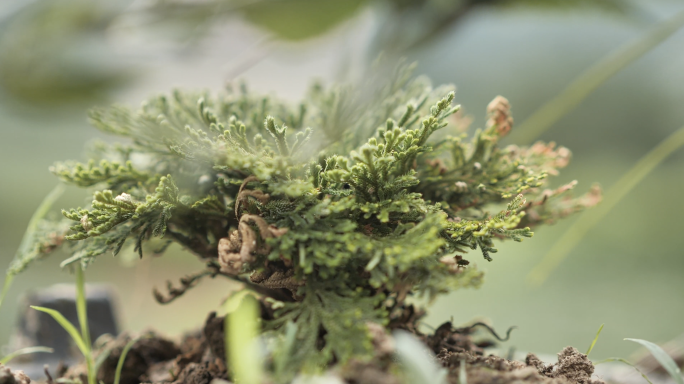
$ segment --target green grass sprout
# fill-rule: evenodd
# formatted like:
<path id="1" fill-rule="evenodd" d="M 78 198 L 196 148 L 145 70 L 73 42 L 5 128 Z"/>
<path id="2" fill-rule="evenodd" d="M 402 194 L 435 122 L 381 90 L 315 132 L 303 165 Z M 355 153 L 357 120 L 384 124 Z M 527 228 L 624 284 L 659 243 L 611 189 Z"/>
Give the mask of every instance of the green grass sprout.
<path id="1" fill-rule="evenodd" d="M 602 202 L 592 209 L 582 212 L 579 217 L 563 235 L 555 243 L 549 251 L 527 276 L 527 281 L 534 286 L 540 286 L 556 268 L 570 253 L 584 236 L 593 228 L 637 185 L 659 164 L 672 153 L 684 145 L 684 125 L 665 139 L 645 155 L 608 190 Z"/>
<path id="2" fill-rule="evenodd" d="M 274 366 L 274 377 L 285 377 L 287 370 L 287 366 L 290 360 L 291 354 L 296 342 L 297 326 L 294 322 L 290 321 L 285 326 L 286 331 L 282 341 L 282 347 L 275 350 L 273 354 Z"/>
<path id="3" fill-rule="evenodd" d="M 597 365 L 610 362 L 621 362 L 630 366 L 636 370 L 649 384 L 653 384 L 649 378 L 637 367 L 633 364 L 627 360 L 623 358 L 619 358 L 613 357 L 614 358 L 609 358 L 594 363 L 594 365 Z"/>
<path id="4" fill-rule="evenodd" d="M 70 322 L 59 312 L 53 309 L 37 306 L 30 306 L 31 308 L 48 314 L 63 327 L 72 338 L 76 345 L 79 349 L 85 356 L 89 351 L 89 347 L 84 343 L 82 338 L 79 332 L 74 325 Z"/>
<path id="5" fill-rule="evenodd" d="M 127 343 L 124 347 L 117 363 L 114 380 L 113 384 L 119 384 L 120 382 L 121 374 L 127 354 L 132 347 L 138 340 L 138 338 L 134 338 Z"/>
<path id="6" fill-rule="evenodd" d="M 514 142 L 528 144 L 534 141 L 561 118 L 581 103 L 587 96 L 617 73 L 661 43 L 684 26 L 684 11 L 659 23 L 649 31 L 633 41 L 629 42 L 606 56 L 583 72 L 566 88 L 562 92 L 542 106 L 521 124 L 512 134 Z"/>
<path id="7" fill-rule="evenodd" d="M 592 342 L 587 351 L 586 353 L 587 357 L 593 349 L 605 324 L 601 324 L 601 325 L 597 332 L 595 337 Z"/>
<path id="8" fill-rule="evenodd" d="M 81 332 L 59 312 L 53 309 L 36 306 L 30 306 L 34 309 L 48 314 L 63 327 L 71 337 L 74 342 L 85 358 L 87 369 L 88 384 L 97 384 L 96 378 L 97 372 L 97 368 L 93 358 L 92 348 L 91 348 L 87 314 L 85 291 L 85 281 L 83 274 L 82 267 L 79 265 L 76 272 L 77 276 L 76 302 Z"/>
<path id="9" fill-rule="evenodd" d="M 19 356 L 36 353 L 51 353 L 55 351 L 51 348 L 42 346 L 37 346 L 33 347 L 29 347 L 20 349 L 16 351 L 12 352 L 5 356 L 0 359 L 0 364 L 6 364 L 10 361 Z"/>
<path id="10" fill-rule="evenodd" d="M 93 364 L 95 373 L 99 372 L 100 367 L 109 356 L 112 350 L 112 347 L 105 347 L 98 355 Z"/>
<path id="11" fill-rule="evenodd" d="M 625 338 L 624 340 L 638 343 L 647 348 L 654 357 L 668 373 L 676 384 L 684 384 L 684 377 L 683 377 L 680 369 L 672 358 L 658 345 L 649 341 L 639 339 Z"/>

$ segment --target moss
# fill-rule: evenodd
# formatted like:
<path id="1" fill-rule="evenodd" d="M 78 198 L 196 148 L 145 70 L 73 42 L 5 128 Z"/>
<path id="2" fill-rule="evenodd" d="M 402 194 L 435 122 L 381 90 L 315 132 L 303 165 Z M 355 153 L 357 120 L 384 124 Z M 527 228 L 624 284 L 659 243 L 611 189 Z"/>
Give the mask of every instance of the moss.
<path id="1" fill-rule="evenodd" d="M 221 274 L 241 281 L 269 299 L 273 317 L 264 325 L 268 335 L 276 340 L 294 332 L 298 344 L 278 343 L 280 365 L 290 376 L 299 371 L 316 371 L 328 365 L 371 356 L 374 350 L 367 324 L 388 325 L 391 313 L 403 310 L 408 296 L 433 297 L 463 287 L 477 287 L 483 276 L 467 258 L 467 251 L 476 250 L 489 262 L 497 240 L 532 237 L 531 226 L 551 221 L 596 202 L 591 198 L 568 199 L 574 182 L 554 191 L 544 190 L 548 178 L 568 163 L 569 150 L 539 143 L 529 148 L 499 147 L 499 140 L 511 130 L 513 122 L 508 102 L 499 96 L 489 105 L 487 126 L 468 138 L 456 125 L 463 120 L 453 102 L 456 95 L 447 87 L 433 89 L 425 78 L 410 76 L 410 68 L 400 66 L 389 80 L 364 87 L 314 85 L 306 99 L 297 105 L 250 93 L 245 86 L 216 95 L 180 92 L 150 99 L 137 110 L 118 106 L 91 112 L 92 125 L 107 133 L 126 139 L 126 144 L 96 144 L 94 158 L 85 164 L 69 162 L 55 165 L 52 171 L 66 183 L 94 189 L 92 205 L 62 212 L 72 225 L 65 234 L 73 255 L 62 264 L 89 264 L 98 257 L 132 245 L 144 258 L 145 245 L 152 237 L 178 243 L 207 262 L 209 272 L 192 275 L 166 299 L 158 293 L 163 302 L 172 300 L 204 276 Z"/>

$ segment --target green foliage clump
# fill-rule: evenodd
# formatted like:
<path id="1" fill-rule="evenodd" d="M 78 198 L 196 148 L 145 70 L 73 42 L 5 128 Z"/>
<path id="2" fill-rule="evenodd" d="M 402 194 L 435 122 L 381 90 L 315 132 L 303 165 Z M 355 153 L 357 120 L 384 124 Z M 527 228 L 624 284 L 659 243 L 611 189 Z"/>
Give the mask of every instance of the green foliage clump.
<path id="1" fill-rule="evenodd" d="M 277 352 L 279 365 L 291 371 L 314 371 L 333 362 L 343 363 L 353 356 L 362 358 L 373 353 L 368 323 L 387 326 L 407 304 L 407 296 L 432 297 L 458 288 L 479 286 L 483 275 L 464 258 L 468 250 L 477 250 L 490 262 L 496 240 L 532 237 L 530 226 L 551 221 L 594 203 L 596 194 L 577 199 L 565 198 L 574 182 L 556 190 L 544 189 L 548 177 L 567 164 L 569 150 L 539 143 L 527 148 L 497 146 L 512 127 L 509 103 L 499 96 L 489 105 L 487 126 L 467 139 L 454 92 L 447 87 L 433 89 L 425 78 L 411 76 L 410 68 L 400 67 L 385 81 L 373 81 L 363 87 L 314 85 L 303 103 L 296 105 L 253 94 L 242 87 L 218 95 L 179 92 L 153 98 L 136 111 L 121 106 L 94 110 L 89 117 L 98 129 L 126 140 L 126 144 L 97 145 L 96 157 L 86 164 L 64 163 L 55 165 L 52 171 L 66 183 L 95 189 L 91 206 L 62 212 L 73 223 L 65 237 L 72 246 L 73 255 L 62 264 L 89 263 L 103 254 L 116 254 L 129 244 L 143 257 L 144 244 L 153 238 L 163 239 L 162 250 L 174 241 L 207 262 L 212 272 L 243 281 L 269 299 L 274 315 L 264 326 L 274 338 L 296 335 L 296 349 Z M 195 277 L 183 281 L 188 287 L 195 283 Z"/>

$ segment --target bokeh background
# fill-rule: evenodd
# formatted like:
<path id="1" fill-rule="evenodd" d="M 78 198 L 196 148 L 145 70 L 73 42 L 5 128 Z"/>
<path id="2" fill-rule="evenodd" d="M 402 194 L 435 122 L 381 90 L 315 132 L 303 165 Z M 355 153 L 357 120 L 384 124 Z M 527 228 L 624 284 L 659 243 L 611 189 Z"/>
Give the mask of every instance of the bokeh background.
<path id="1" fill-rule="evenodd" d="M 418 63 L 416 73 L 428 75 L 435 84 L 452 83 L 458 87 L 456 100 L 475 118 L 474 128 L 483 125 L 486 104 L 499 93 L 511 101 L 516 121 L 521 122 L 598 60 L 684 9 L 680 1 L 654 0 L 631 1 L 407 0 L 223 0 L 187 1 L 5 0 L 0 3 L 0 266 L 9 265 L 32 213 L 57 182 L 47 169 L 55 160 L 85 160 L 84 144 L 103 137 L 86 122 L 88 107 L 116 102 L 137 105 L 151 94 L 182 88 L 219 90 L 228 82 L 243 78 L 252 89 L 297 101 L 313 79 L 358 81 L 381 51 L 389 62 L 405 57 Z M 684 149 L 663 162 L 598 224 L 541 287 L 532 287 L 524 279 L 574 219 L 536 230 L 535 237 L 520 244 L 503 244 L 493 263 L 477 262 L 487 273 L 482 289 L 456 292 L 435 302 L 425 323 L 435 326 L 452 318 L 456 324 L 487 318 L 497 329 L 518 326 L 506 348 L 552 354 L 569 344 L 585 350 L 601 323 L 606 324 L 592 357 L 628 356 L 637 346 L 621 340 L 628 336 L 662 343 L 684 333 L 684 224 Z M 574 161 L 553 182 L 558 185 L 578 178 L 580 193 L 596 181 L 607 189 L 643 155 L 684 124 L 684 31 L 677 32 L 607 81 L 541 136 L 572 149 Z M 201 264 L 177 248 L 162 257 L 139 260 L 135 256 L 101 257 L 87 272 L 88 281 L 112 284 L 116 294 L 121 328 L 133 331 L 155 328 L 173 337 L 200 325 L 231 289 L 225 280 L 207 281 L 172 304 L 160 307 L 152 298 L 151 288 L 201 268 Z M 19 310 L 19 298 L 25 291 L 72 280 L 72 276 L 57 267 L 64 254 L 56 254 L 17 277 L 0 312 L 0 345 L 8 341 Z M 90 196 L 70 187 L 56 205 L 61 208 L 86 205 Z"/>

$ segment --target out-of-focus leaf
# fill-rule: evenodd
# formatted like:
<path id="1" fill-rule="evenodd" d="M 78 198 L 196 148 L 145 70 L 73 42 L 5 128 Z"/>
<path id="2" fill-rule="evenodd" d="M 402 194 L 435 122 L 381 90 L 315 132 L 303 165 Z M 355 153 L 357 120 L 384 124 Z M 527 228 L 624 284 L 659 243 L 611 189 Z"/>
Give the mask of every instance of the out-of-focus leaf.
<path id="1" fill-rule="evenodd" d="M 0 308 L 10 287 L 14 276 L 22 271 L 31 263 L 41 257 L 40 247 L 36 244 L 40 235 L 40 225 L 54 203 L 64 192 L 64 186 L 60 183 L 46 196 L 30 220 L 24 236 L 21 241 L 20 245 L 7 271 L 0 295 Z"/>
<path id="2" fill-rule="evenodd" d="M 547 9 L 551 11 L 563 11 L 583 9 L 606 12 L 626 17 L 643 18 L 643 12 L 636 8 L 630 3 L 618 0 L 386 0 L 389 6 L 375 42 L 377 49 L 399 52 L 421 46 L 438 37 L 461 21 L 471 11 L 481 6 L 492 6 L 505 8 L 517 6 L 538 9 Z"/>
<path id="3" fill-rule="evenodd" d="M 629 2 L 618 0 L 501 0 L 497 2 L 506 5 L 522 5 L 532 7 L 541 8 L 556 9 L 560 10 L 565 9 L 579 9 L 577 8 L 597 9 L 624 15 L 630 11 L 630 6 Z M 480 0 L 476 2 L 486 3 L 492 1 L 484 1 Z"/>
<path id="4" fill-rule="evenodd" d="M 0 28 L 0 88 L 13 97 L 31 103 L 39 102 L 58 103 L 91 98 L 119 82 L 126 77 L 122 62 L 118 62 L 114 53 L 106 42 L 105 31 L 114 18 L 120 13 L 123 1 L 55 0 L 42 0 L 33 2 L 5 18 Z"/>
<path id="5" fill-rule="evenodd" d="M 340 23 L 352 17 L 369 0 L 261 0 L 243 7 L 242 11 L 247 19 L 252 23 L 273 33 L 280 38 L 288 40 L 301 40 L 319 35 L 329 30 Z"/>
<path id="6" fill-rule="evenodd" d="M 227 310 L 235 309 L 226 315 L 225 324 L 227 329 L 225 342 L 228 366 L 240 383 L 249 384 L 261 383 L 263 375 L 263 362 L 260 356 L 257 338 L 259 331 L 259 303 L 247 290 L 243 290 L 227 300 L 226 306 Z"/>
<path id="7" fill-rule="evenodd" d="M 438 366 L 431 352 L 426 348 L 424 344 L 417 340 L 415 336 L 405 331 L 398 330 L 393 333 L 396 348 L 396 352 L 404 368 L 407 383 L 421 383 L 442 384 L 446 384 L 447 370 Z"/>
<path id="8" fill-rule="evenodd" d="M 1 358 L 0 359 L 0 364 L 6 364 L 15 358 L 23 355 L 37 353 L 41 352 L 46 353 L 51 353 L 55 351 L 51 348 L 42 346 L 38 346 L 32 347 L 23 348 L 19 350 L 13 352 Z"/>
<path id="9" fill-rule="evenodd" d="M 634 342 L 638 343 L 647 348 L 654 357 L 670 375 L 674 381 L 678 384 L 684 384 L 684 377 L 682 377 L 681 371 L 673 359 L 660 347 L 656 344 L 646 340 L 626 338 L 625 340 Z"/>

